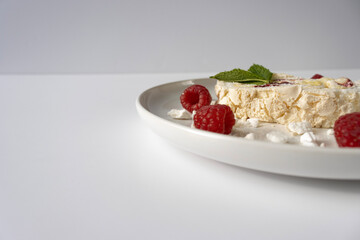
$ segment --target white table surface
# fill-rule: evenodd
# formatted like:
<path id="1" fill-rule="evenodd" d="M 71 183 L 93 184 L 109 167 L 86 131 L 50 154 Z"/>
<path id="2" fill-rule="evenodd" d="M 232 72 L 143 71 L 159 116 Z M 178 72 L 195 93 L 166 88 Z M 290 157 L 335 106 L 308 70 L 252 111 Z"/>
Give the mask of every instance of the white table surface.
<path id="1" fill-rule="evenodd" d="M 208 76 L 208 74 L 195 73 L 187 74 L 107 75 L 0 75 L 0 240 L 129 239 L 207 239 L 353 239 L 360 240 L 360 181 L 345 181 L 321 180 L 284 176 L 244 169 L 216 162 L 179 149 L 153 133 L 139 118 L 135 109 L 135 100 L 140 93 L 153 86 L 171 81 Z M 349 77 L 360 77 L 360 69 L 342 71 Z M 342 74 L 340 70 L 326 71 L 328 74 Z"/>

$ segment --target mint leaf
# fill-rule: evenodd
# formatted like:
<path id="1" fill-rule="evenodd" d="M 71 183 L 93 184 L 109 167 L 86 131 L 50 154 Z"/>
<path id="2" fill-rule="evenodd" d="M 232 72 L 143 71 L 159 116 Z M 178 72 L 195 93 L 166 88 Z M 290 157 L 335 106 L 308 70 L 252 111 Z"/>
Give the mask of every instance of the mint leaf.
<path id="1" fill-rule="evenodd" d="M 213 78 L 224 81 L 236 81 L 248 79 L 256 79 L 260 78 L 255 74 L 241 69 L 232 69 L 234 70 L 221 72 L 210 78 Z"/>
<path id="2" fill-rule="evenodd" d="M 262 66 L 257 64 L 253 64 L 249 69 L 248 71 L 258 76 L 258 78 L 268 80 L 270 81 L 272 77 L 272 74 L 269 69 L 266 68 Z"/>
<path id="3" fill-rule="evenodd" d="M 257 64 L 253 64 L 249 69 L 248 71 L 237 68 L 230 71 L 226 71 L 222 72 L 219 73 L 214 76 L 209 77 L 214 78 L 221 81 L 231 82 L 235 82 L 247 84 L 251 84 L 260 85 L 270 83 L 272 78 L 272 73 L 266 68 L 262 66 Z"/>

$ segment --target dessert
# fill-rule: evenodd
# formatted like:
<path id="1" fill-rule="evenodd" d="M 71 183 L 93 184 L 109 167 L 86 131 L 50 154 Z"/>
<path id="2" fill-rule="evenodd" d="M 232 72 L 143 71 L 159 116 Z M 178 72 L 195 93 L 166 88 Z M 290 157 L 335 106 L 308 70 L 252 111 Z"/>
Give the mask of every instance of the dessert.
<path id="1" fill-rule="evenodd" d="M 218 98 L 218 103 L 228 105 L 232 110 L 236 118 L 241 119 L 256 118 L 264 122 L 284 124 L 288 124 L 294 122 L 309 122 L 312 127 L 321 128 L 331 128 L 339 117 L 345 114 L 360 111 L 360 87 L 347 78 L 330 78 L 324 77 L 318 74 L 309 79 L 301 78 L 286 74 L 271 73 L 268 69 L 264 68 L 268 75 L 262 79 L 256 79 L 256 76 L 242 76 L 241 74 L 246 71 L 240 69 L 236 69 L 218 74 L 212 77 L 218 79 L 215 88 L 215 92 Z M 261 70 L 262 66 L 256 64 Z"/>
<path id="2" fill-rule="evenodd" d="M 250 140 L 258 140 L 279 143 L 294 144 L 312 147 L 360 147 L 360 112 L 355 112 L 360 110 L 360 86 L 347 78 L 326 78 L 318 74 L 309 79 L 300 78 L 285 74 L 273 74 L 267 69 L 259 65 L 254 65 L 247 71 L 236 69 L 230 73 L 226 72 L 218 74 L 213 78 L 219 78 L 215 87 L 215 91 L 218 97 L 218 101 L 212 101 L 210 93 L 203 85 L 192 85 L 184 90 L 180 97 L 180 102 L 184 109 L 171 109 L 167 114 L 172 118 L 187 121 L 187 125 L 198 129 L 235 136 Z"/>

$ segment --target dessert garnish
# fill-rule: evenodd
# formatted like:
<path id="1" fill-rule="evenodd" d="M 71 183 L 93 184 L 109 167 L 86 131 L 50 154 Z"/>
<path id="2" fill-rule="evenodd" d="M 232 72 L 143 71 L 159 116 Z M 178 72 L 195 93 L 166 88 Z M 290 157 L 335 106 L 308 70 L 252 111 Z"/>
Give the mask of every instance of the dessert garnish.
<path id="1" fill-rule="evenodd" d="M 301 135 L 300 139 L 300 143 L 305 146 L 318 146 L 317 143 L 315 134 L 311 131 L 307 132 L 305 132 L 305 133 Z"/>
<path id="2" fill-rule="evenodd" d="M 334 133 L 336 141 L 337 142 L 339 147 L 360 147 L 360 112 L 355 112 L 353 113 L 347 114 L 340 117 L 336 120 L 334 127 Z"/>
<path id="3" fill-rule="evenodd" d="M 197 110 L 194 116 L 194 124 L 195 128 L 209 131 L 217 133 L 230 134 L 232 130 L 232 128 L 235 124 L 235 120 L 234 115 L 230 107 L 224 105 L 218 104 L 213 105 L 204 106 Z"/>
<path id="4" fill-rule="evenodd" d="M 201 85 L 192 85 L 184 90 L 180 97 L 180 101 L 184 109 L 185 109 L 190 112 L 190 113 L 199 109 L 204 106 L 210 105 L 212 98 L 208 90 L 208 89 Z"/>
<path id="5" fill-rule="evenodd" d="M 323 75 L 319 74 L 315 74 L 310 78 L 313 79 L 320 79 L 324 77 Z"/>
<path id="6" fill-rule="evenodd" d="M 311 130 L 311 124 L 308 122 L 304 121 L 302 122 L 292 122 L 288 124 L 287 125 L 287 129 L 291 132 L 297 135 L 301 135 L 307 132 L 310 132 Z"/>
<path id="7" fill-rule="evenodd" d="M 185 109 L 172 109 L 166 114 L 169 116 L 174 119 L 187 120 L 192 119 L 192 114 L 188 111 Z"/>
<path id="8" fill-rule="evenodd" d="M 243 70 L 239 68 L 236 68 L 230 71 L 219 72 L 221 73 L 215 74 L 217 75 L 209 77 L 219 80 L 229 82 L 235 82 L 247 84 L 262 85 L 271 83 L 272 79 L 272 72 L 268 69 L 262 66 L 257 64 L 253 64 L 248 70 Z"/>

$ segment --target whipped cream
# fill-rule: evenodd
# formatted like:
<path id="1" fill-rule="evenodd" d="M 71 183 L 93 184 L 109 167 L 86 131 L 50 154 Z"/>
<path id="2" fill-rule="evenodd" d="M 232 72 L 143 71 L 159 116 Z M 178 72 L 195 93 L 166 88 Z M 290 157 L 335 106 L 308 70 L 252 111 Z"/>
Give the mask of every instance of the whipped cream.
<path id="1" fill-rule="evenodd" d="M 305 146 L 318 146 L 318 144 L 316 142 L 316 137 L 313 132 L 306 132 L 302 135 L 301 135 L 300 139 L 300 143 Z"/>
<path id="2" fill-rule="evenodd" d="M 255 138 L 255 134 L 253 133 L 249 133 L 244 137 L 245 139 L 254 140 Z"/>
<path id="3" fill-rule="evenodd" d="M 269 141 L 276 143 L 287 143 L 289 139 L 289 137 L 285 134 L 283 132 L 277 131 L 273 131 L 268 133 L 267 132 L 266 136 Z"/>
<path id="4" fill-rule="evenodd" d="M 300 135 L 305 133 L 311 131 L 311 124 L 308 122 L 305 121 L 301 122 L 292 122 L 287 125 L 287 129 L 291 132 L 296 133 L 294 134 Z"/>
<path id="5" fill-rule="evenodd" d="M 256 128 L 257 127 L 259 126 L 259 119 L 255 118 L 249 118 L 251 119 L 247 119 L 247 121 L 251 126 Z"/>
<path id="6" fill-rule="evenodd" d="M 326 135 L 334 135 L 334 130 L 332 129 L 328 129 L 326 133 L 328 134 Z"/>
<path id="7" fill-rule="evenodd" d="M 171 118 L 178 119 L 192 119 L 192 114 L 186 110 L 184 109 L 172 109 L 167 113 Z"/>

